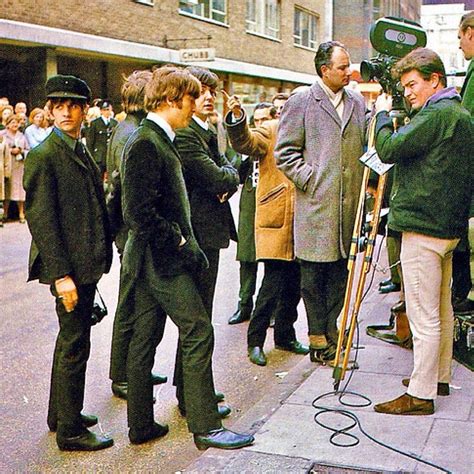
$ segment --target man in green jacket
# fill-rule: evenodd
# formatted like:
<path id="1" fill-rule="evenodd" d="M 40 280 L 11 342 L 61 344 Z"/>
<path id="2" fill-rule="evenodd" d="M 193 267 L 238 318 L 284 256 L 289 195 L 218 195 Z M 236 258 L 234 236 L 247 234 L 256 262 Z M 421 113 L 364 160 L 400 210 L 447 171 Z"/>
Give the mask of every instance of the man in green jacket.
<path id="1" fill-rule="evenodd" d="M 401 262 L 404 276 L 407 312 L 413 336 L 414 367 L 410 378 L 401 382 L 408 387 L 407 393 L 391 401 L 374 406 L 376 412 L 403 415 L 428 415 L 434 413 L 434 400 L 437 395 L 449 395 L 453 337 L 453 314 L 450 285 L 452 273 L 452 254 L 464 231 L 469 209 L 471 194 L 473 133 L 470 115 L 462 106 L 460 97 L 453 88 L 446 88 L 446 75 L 442 61 L 436 53 L 426 48 L 418 48 L 399 61 L 395 68 L 395 74 L 399 78 L 414 115 L 409 123 L 394 131 L 392 120 L 388 113 L 391 100 L 383 94 L 376 102 L 376 149 L 383 162 L 396 164 L 389 225 L 402 234 Z"/>
<path id="2" fill-rule="evenodd" d="M 470 248 L 468 236 L 468 221 L 466 221 L 466 229 L 462 238 L 453 255 L 453 283 L 452 287 L 453 309 L 456 314 L 471 314 L 474 310 L 474 301 L 470 300 L 468 296 L 472 288 L 470 265 Z M 470 61 L 464 83 L 461 90 L 462 104 L 471 114 L 471 120 L 474 121 L 474 62 L 472 59 L 474 56 L 474 11 L 470 11 L 461 18 L 458 34 L 459 42 L 459 46 L 463 53 L 466 60 Z M 471 208 L 469 217 L 474 216 L 474 210 L 471 198 Z"/>

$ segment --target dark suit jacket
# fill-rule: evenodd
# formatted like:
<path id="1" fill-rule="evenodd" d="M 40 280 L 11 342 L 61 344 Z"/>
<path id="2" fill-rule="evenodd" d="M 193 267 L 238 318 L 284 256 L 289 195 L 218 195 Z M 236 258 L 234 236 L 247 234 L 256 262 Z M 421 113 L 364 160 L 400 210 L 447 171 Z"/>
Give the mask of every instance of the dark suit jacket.
<path id="1" fill-rule="evenodd" d="M 30 151 L 25 161 L 24 186 L 26 193 L 26 216 L 32 238 L 29 267 L 29 280 L 39 279 L 41 283 L 53 283 L 56 279 L 71 274 L 76 284 L 96 283 L 104 273 L 109 270 L 112 258 L 112 250 L 103 189 L 98 170 L 91 156 L 87 153 L 88 167 L 79 157 L 53 130 L 45 141 Z"/>
<path id="2" fill-rule="evenodd" d="M 106 169 L 107 167 L 107 184 L 106 197 L 107 207 L 112 234 L 120 253 L 122 253 L 124 248 L 128 232 L 128 230 L 124 224 L 122 214 L 121 201 L 120 167 L 123 150 L 127 141 L 131 135 L 138 127 L 141 121 L 145 117 L 145 113 L 129 113 L 124 120 L 115 127 L 112 133 L 107 150 Z"/>
<path id="3" fill-rule="evenodd" d="M 121 171 L 122 181 L 122 207 L 125 223 L 130 229 L 122 263 L 122 271 L 139 276 L 147 246 L 151 249 L 155 270 L 161 275 L 175 275 L 203 270 L 207 265 L 207 259 L 197 244 L 191 225 L 190 208 L 183 175 L 180 157 L 174 145 L 163 130 L 153 121 L 145 119 L 142 124 L 131 136 L 124 149 Z M 186 245 L 179 247 L 182 236 L 186 239 Z"/>
<path id="4" fill-rule="evenodd" d="M 106 158 L 107 148 L 113 129 L 119 124 L 115 119 L 111 118 L 108 125 L 106 126 L 101 116 L 98 118 L 92 121 L 86 133 L 86 139 L 87 145 L 93 156 L 101 171 L 104 172 L 106 168 Z"/>
<path id="5" fill-rule="evenodd" d="M 236 191 L 239 183 L 239 176 L 237 171 L 224 156 L 220 155 L 217 146 L 217 137 L 213 130 L 206 131 L 193 120 L 188 127 L 177 131 L 176 138 L 176 145 L 182 159 L 184 170 L 184 174 L 191 204 L 191 218 L 194 231 L 200 246 L 204 248 L 218 249 L 228 247 L 230 239 L 237 241 L 235 226 L 228 201 L 220 202 L 218 196 L 228 192 L 228 198 Z"/>

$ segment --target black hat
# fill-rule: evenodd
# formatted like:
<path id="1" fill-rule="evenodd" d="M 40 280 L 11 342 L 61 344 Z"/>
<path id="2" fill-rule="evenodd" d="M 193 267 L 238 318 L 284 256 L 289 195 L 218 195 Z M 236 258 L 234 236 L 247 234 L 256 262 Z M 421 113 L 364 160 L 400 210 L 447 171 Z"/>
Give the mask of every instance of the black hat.
<path id="1" fill-rule="evenodd" d="M 111 102 L 107 100 L 102 100 L 98 105 L 100 109 L 107 109 L 111 106 Z"/>
<path id="2" fill-rule="evenodd" d="M 45 86 L 47 98 L 62 98 L 81 99 L 90 102 L 91 91 L 86 82 L 79 78 L 69 75 L 55 75 L 48 79 Z"/>

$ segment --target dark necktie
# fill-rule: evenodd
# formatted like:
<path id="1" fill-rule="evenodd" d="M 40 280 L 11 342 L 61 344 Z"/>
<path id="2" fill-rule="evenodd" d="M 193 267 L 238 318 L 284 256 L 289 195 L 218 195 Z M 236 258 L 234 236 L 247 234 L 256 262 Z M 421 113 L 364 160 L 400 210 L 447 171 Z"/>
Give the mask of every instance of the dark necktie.
<path id="1" fill-rule="evenodd" d="M 76 143 L 75 148 L 75 152 L 76 154 L 87 168 L 90 172 L 91 170 L 91 166 L 85 150 L 84 146 L 80 140 L 79 139 Z"/>

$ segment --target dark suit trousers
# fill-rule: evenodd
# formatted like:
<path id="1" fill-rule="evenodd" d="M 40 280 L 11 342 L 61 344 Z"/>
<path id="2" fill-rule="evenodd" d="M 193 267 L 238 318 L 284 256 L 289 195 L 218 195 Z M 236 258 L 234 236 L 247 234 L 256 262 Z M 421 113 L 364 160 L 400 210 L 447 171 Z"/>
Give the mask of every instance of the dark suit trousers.
<path id="1" fill-rule="evenodd" d="M 263 281 L 257 297 L 255 308 L 250 321 L 248 329 L 247 342 L 249 347 L 259 346 L 263 347 L 267 330 L 270 324 L 271 315 L 275 313 L 274 339 L 275 345 L 286 346 L 296 339 L 295 331 L 293 326 L 297 318 L 297 306 L 300 299 L 300 272 L 299 263 L 275 260 L 264 260 L 265 270 Z"/>
<path id="2" fill-rule="evenodd" d="M 213 303 L 217 278 L 219 263 L 220 249 L 211 249 L 207 248 L 203 250 L 209 262 L 209 268 L 198 273 L 195 277 L 196 286 L 201 297 L 202 302 L 208 315 L 210 322 L 212 319 Z M 178 341 L 175 363 L 175 368 L 174 372 L 173 383 L 176 387 L 176 396 L 181 407 L 185 408 L 184 394 L 183 389 L 183 366 L 181 342 Z"/>
<path id="3" fill-rule="evenodd" d="M 161 341 L 164 333 L 166 317 L 162 309 L 154 304 L 152 304 L 152 308 L 156 308 L 156 312 L 143 308 L 142 316 L 135 322 L 131 316 L 134 312 L 135 296 L 134 280 L 129 278 L 124 278 L 122 271 L 120 277 L 119 299 L 114 321 L 111 352 L 110 370 L 109 377 L 114 382 L 123 382 L 127 381 L 127 360 L 130 342 L 135 329 L 143 334 L 149 334 L 151 339 L 150 341 L 154 346 L 155 350 L 154 356 L 156 352 L 156 348 Z M 141 326 L 137 329 L 133 327 L 136 325 Z"/>
<path id="4" fill-rule="evenodd" d="M 255 262 L 240 261 L 240 265 L 239 274 L 240 278 L 239 301 L 239 308 L 248 308 L 251 312 L 253 309 L 253 298 L 256 289 L 257 273 L 258 264 Z"/>
<path id="5" fill-rule="evenodd" d="M 77 286 L 79 301 L 72 313 L 67 313 L 61 300 L 56 297 L 56 312 L 58 316 L 60 328 L 55 347 L 52 370 L 48 417 L 48 426 L 58 425 L 57 434 L 66 437 L 79 435 L 83 430 L 81 415 L 83 407 L 86 367 L 90 352 L 90 342 L 91 316 L 96 288 L 95 284 Z M 55 288 L 51 286 L 51 292 L 56 296 Z"/>
<path id="6" fill-rule="evenodd" d="M 300 260 L 301 270 L 301 291 L 305 306 L 308 320 L 309 335 L 326 335 L 337 342 L 337 319 L 343 307 L 346 284 L 348 275 L 347 266 L 347 262 L 344 258 L 334 262 L 313 262 Z"/>
<path id="7" fill-rule="evenodd" d="M 135 283 L 135 311 L 131 319 L 135 322 L 133 334 L 130 343 L 127 364 L 128 394 L 128 423 L 130 428 L 141 430 L 151 425 L 154 419 L 153 410 L 153 390 L 150 374 L 153 364 L 155 348 L 149 333 L 144 333 L 141 325 L 137 322 L 147 311 L 157 315 L 157 308 L 162 307 L 163 315 L 167 314 L 178 327 L 183 360 L 183 391 L 189 430 L 194 433 L 204 433 L 222 427 L 217 409 L 211 362 L 214 343 L 213 329 L 209 318 L 192 277 L 188 274 L 166 277 L 157 274 L 149 255 L 145 257 L 142 272 Z"/>

